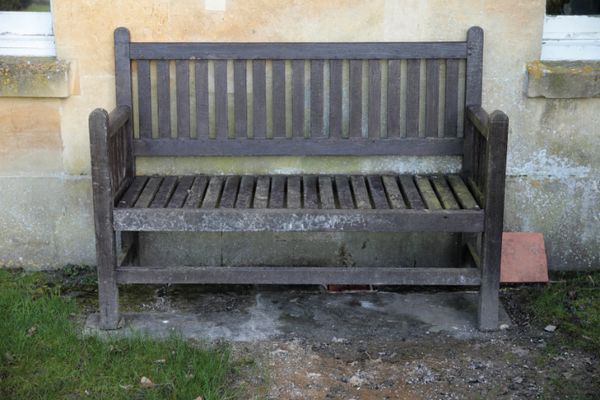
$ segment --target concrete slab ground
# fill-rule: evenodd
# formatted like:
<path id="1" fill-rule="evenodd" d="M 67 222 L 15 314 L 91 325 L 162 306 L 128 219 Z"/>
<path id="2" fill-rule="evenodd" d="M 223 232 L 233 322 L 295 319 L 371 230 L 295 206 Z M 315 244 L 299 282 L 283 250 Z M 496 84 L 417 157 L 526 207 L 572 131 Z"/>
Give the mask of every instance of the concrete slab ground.
<path id="1" fill-rule="evenodd" d="M 156 337 L 162 337 L 175 333 L 187 338 L 213 341 L 222 339 L 235 342 L 253 342 L 269 340 L 305 339 L 328 342 L 337 342 L 372 339 L 387 340 L 400 340 L 419 337 L 433 333 L 442 333 L 457 338 L 472 338 L 481 334 L 476 327 L 477 292 L 450 292 L 402 293 L 380 292 L 335 293 L 295 290 L 258 290 L 244 293 L 223 292 L 215 293 L 198 292 L 192 295 L 188 292 L 180 297 L 177 293 L 156 299 L 155 304 L 143 304 L 147 312 L 124 313 L 124 327 L 116 331 L 107 332 L 98 330 L 98 314 L 89 315 L 83 332 L 90 334 L 125 336 L 139 333 Z M 501 324 L 510 324 L 510 319 L 502 307 L 500 313 Z"/>

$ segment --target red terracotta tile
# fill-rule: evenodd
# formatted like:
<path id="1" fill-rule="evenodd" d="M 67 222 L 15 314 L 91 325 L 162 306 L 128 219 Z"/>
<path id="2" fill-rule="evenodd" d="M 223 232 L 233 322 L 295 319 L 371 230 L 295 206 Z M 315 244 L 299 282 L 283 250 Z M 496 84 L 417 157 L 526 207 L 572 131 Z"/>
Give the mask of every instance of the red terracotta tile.
<path id="1" fill-rule="evenodd" d="M 545 250 L 543 234 L 538 232 L 504 232 L 503 236 L 501 266 L 501 283 L 508 283 L 543 282 L 548 282 L 548 277 L 547 260 Z"/>

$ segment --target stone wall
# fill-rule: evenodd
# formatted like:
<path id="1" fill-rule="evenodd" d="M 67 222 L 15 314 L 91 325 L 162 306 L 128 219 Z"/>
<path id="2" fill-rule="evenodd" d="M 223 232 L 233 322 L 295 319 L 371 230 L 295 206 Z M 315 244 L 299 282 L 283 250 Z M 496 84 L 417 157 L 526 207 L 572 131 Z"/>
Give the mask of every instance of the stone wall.
<path id="1" fill-rule="evenodd" d="M 484 61 L 484 105 L 488 110 L 503 109 L 511 119 L 508 189 L 505 230 L 528 230 L 544 232 L 551 267 L 555 269 L 580 269 L 600 266 L 600 179 L 599 98 L 563 99 L 528 98 L 526 63 L 539 59 L 545 1 L 491 0 L 470 1 L 414 0 L 399 1 L 319 0 L 289 1 L 263 0 L 89 0 L 83 1 L 53 0 L 53 14 L 58 58 L 71 66 L 71 91 L 68 97 L 48 98 L 0 97 L 0 137 L 2 157 L 0 163 L 0 264 L 42 267 L 94 262 L 89 146 L 87 119 L 89 112 L 96 107 L 113 108 L 115 101 L 112 32 L 118 26 L 128 26 L 134 41 L 361 41 L 464 40 L 467 28 L 478 24 L 486 32 Z M 197 170 L 207 165 L 217 172 L 248 172 L 255 170 L 303 171 L 311 164 L 304 159 L 277 158 L 266 160 L 161 160 L 162 166 L 148 160 L 140 160 L 140 172 L 149 172 L 166 166 L 170 171 Z M 322 164 L 327 170 L 376 171 L 397 169 L 426 172 L 434 167 L 428 160 L 373 158 L 365 160 L 325 160 Z M 447 160 L 440 163 L 450 171 L 458 166 L 457 160 Z"/>

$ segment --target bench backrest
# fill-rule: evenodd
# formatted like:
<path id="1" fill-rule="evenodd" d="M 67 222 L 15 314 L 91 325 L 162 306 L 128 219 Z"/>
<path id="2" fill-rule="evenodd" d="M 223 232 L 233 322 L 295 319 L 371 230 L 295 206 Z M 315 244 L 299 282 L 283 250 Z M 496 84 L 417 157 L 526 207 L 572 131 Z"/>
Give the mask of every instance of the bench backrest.
<path id="1" fill-rule="evenodd" d="M 128 30 L 120 27 L 115 32 L 117 104 L 132 106 L 134 129 L 134 156 L 276 155 L 463 155 L 463 119 L 466 106 L 481 105 L 481 86 L 483 31 L 479 27 L 469 28 L 466 42 L 302 43 L 157 43 L 131 42 Z"/>

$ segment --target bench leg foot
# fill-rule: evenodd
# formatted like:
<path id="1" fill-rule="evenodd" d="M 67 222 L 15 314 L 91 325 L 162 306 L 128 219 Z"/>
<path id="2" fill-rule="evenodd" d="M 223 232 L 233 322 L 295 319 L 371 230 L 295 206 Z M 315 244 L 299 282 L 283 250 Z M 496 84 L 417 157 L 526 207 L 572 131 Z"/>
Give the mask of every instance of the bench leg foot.
<path id="1" fill-rule="evenodd" d="M 499 293 L 498 286 L 491 283 L 482 283 L 479 295 L 478 320 L 478 326 L 481 331 L 492 331 L 498 329 L 499 301 Z"/>
<path id="2" fill-rule="evenodd" d="M 481 282 L 479 297 L 478 318 L 479 329 L 483 331 L 498 330 L 499 306 L 500 265 L 501 249 L 501 234 L 492 235 L 483 233 L 482 241 Z"/>

